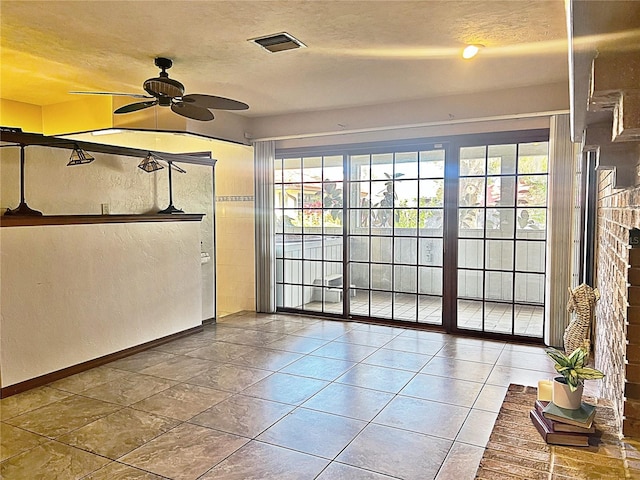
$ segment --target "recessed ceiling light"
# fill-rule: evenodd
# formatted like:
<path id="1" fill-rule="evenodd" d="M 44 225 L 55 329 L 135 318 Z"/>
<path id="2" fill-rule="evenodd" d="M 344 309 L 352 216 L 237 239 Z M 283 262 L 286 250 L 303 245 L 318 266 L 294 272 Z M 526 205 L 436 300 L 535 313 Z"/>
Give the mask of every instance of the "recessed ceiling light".
<path id="1" fill-rule="evenodd" d="M 463 51 L 462 56 L 464 59 L 470 59 L 476 56 L 480 49 L 484 47 L 483 45 L 477 44 L 470 44 L 465 47 Z"/>
<path id="2" fill-rule="evenodd" d="M 257 44 L 266 50 L 272 53 L 288 50 L 307 47 L 302 42 L 286 32 L 283 32 L 260 37 L 247 40 Z"/>

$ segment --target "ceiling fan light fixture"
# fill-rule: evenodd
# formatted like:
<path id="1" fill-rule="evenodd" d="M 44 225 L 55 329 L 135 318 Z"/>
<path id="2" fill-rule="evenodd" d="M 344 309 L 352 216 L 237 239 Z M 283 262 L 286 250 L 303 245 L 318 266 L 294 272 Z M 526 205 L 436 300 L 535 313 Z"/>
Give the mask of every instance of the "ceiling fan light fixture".
<path id="1" fill-rule="evenodd" d="M 154 64 L 161 69 L 158 77 L 147 79 L 143 84 L 143 88 L 149 95 L 112 93 L 108 92 L 75 92 L 100 95 L 130 96 L 134 98 L 141 98 L 145 100 L 124 105 L 112 111 L 116 115 L 132 113 L 155 106 L 168 107 L 175 113 L 187 118 L 200 121 L 211 121 L 215 118 L 209 109 L 230 110 L 245 110 L 249 108 L 247 104 L 233 99 L 204 94 L 194 94 L 184 95 L 185 89 L 183 84 L 176 80 L 170 78 L 166 70 L 170 68 L 173 63 L 171 59 L 163 57 L 157 57 Z M 142 162 L 140 167 L 147 171 L 154 171 L 160 168 L 147 170 L 152 167 Z"/>
<path id="2" fill-rule="evenodd" d="M 95 159 L 95 158 L 76 145 L 74 145 L 74 148 L 71 154 L 69 162 L 68 161 L 67 166 L 71 166 L 92 163 Z"/>
<path id="3" fill-rule="evenodd" d="M 465 59 L 470 59 L 476 56 L 483 47 L 484 49 L 484 45 L 478 44 L 469 44 L 463 49 L 462 56 Z"/>
<path id="4" fill-rule="evenodd" d="M 306 45 L 291 35 L 285 32 L 279 32 L 281 33 L 272 34 L 260 37 L 254 38 L 247 40 L 255 43 L 264 49 L 272 53 L 301 48 L 306 48 Z"/>
<path id="5" fill-rule="evenodd" d="M 149 152 L 146 158 L 142 160 L 138 167 L 148 173 L 150 173 L 164 168 L 157 160 L 155 156 L 150 152 Z"/>

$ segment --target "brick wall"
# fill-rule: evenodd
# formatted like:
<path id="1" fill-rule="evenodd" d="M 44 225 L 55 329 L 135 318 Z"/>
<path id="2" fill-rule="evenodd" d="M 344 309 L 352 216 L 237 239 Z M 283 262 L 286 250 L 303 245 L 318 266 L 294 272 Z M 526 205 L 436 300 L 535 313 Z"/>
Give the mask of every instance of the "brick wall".
<path id="1" fill-rule="evenodd" d="M 629 280 L 640 280 L 640 270 L 629 269 L 628 264 L 632 261 L 640 269 L 640 249 L 628 250 L 629 232 L 630 228 L 640 228 L 640 187 L 622 190 L 612 189 L 613 175 L 611 171 L 604 171 L 599 174 L 596 270 L 596 283 L 602 297 L 596 307 L 594 342 L 596 368 L 602 370 L 606 376 L 603 380 L 600 395 L 612 400 L 619 417 L 623 433 L 628 436 L 640 436 L 640 316 L 636 312 L 640 307 L 640 295 L 636 295 L 635 287 L 627 288 Z M 633 305 L 627 308 L 629 299 Z M 627 418 L 622 422 L 623 414 Z M 626 405 L 624 399 L 625 394 L 627 398 Z M 629 320 L 630 326 L 625 325 Z"/>

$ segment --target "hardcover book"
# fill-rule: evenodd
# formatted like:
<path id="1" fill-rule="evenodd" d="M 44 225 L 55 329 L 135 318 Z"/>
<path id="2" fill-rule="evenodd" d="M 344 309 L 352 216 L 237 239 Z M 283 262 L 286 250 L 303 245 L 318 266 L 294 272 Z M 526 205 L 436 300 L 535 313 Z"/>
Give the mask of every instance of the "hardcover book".
<path id="1" fill-rule="evenodd" d="M 587 404 L 583 402 L 580 408 L 575 410 L 565 409 L 559 407 L 552 402 L 549 402 L 543 410 L 543 415 L 548 419 L 567 424 L 588 428 L 592 426 L 593 419 L 595 415 L 595 406 Z"/>
<path id="2" fill-rule="evenodd" d="M 554 432 L 566 432 L 581 433 L 592 434 L 596 432 L 595 426 L 592 424 L 589 428 L 569 424 L 549 419 L 543 416 L 544 420 L 550 427 Z M 536 410 L 542 415 L 543 415 L 543 411 L 549 402 L 545 401 L 536 400 L 535 405 Z"/>
<path id="3" fill-rule="evenodd" d="M 558 432 L 554 432 L 545 421 L 542 415 L 535 409 L 530 411 L 530 417 L 534 425 L 546 443 L 551 444 L 567 446 L 589 446 L 589 438 L 588 434 L 584 433 Z"/>

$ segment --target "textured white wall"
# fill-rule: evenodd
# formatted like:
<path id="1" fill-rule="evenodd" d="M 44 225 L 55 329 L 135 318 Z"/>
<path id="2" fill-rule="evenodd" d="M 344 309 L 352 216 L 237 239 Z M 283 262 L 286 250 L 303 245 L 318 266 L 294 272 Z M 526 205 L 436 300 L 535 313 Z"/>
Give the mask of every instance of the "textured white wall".
<path id="1" fill-rule="evenodd" d="M 28 146 L 25 150 L 26 201 L 31 208 L 41 211 L 46 215 L 101 214 L 101 203 L 109 203 L 111 214 L 130 214 L 153 213 L 168 206 L 168 174 L 166 168 L 154 173 L 147 173 L 136 167 L 141 159 L 103 154 L 93 154 L 96 160 L 90 164 L 66 167 L 71 150 L 34 146 Z M 213 173 L 211 167 L 198 165 L 181 165 L 187 170 L 187 174 L 173 173 L 173 193 L 174 205 L 188 213 L 205 213 L 199 226 L 203 250 L 211 255 L 214 249 L 213 228 Z M 8 208 L 15 208 L 20 200 L 19 177 L 19 148 L 0 148 L 0 206 L 3 212 Z M 214 263 L 210 262 L 198 267 L 202 277 L 202 320 L 214 317 L 215 308 L 214 287 Z"/>
<path id="2" fill-rule="evenodd" d="M 158 223 L 108 224 L 0 228 L 1 266 L 0 375 L 3 387 L 13 384 L 200 325 L 202 317 L 202 300 L 200 270 L 200 225 L 196 222 L 163 222 Z"/>

